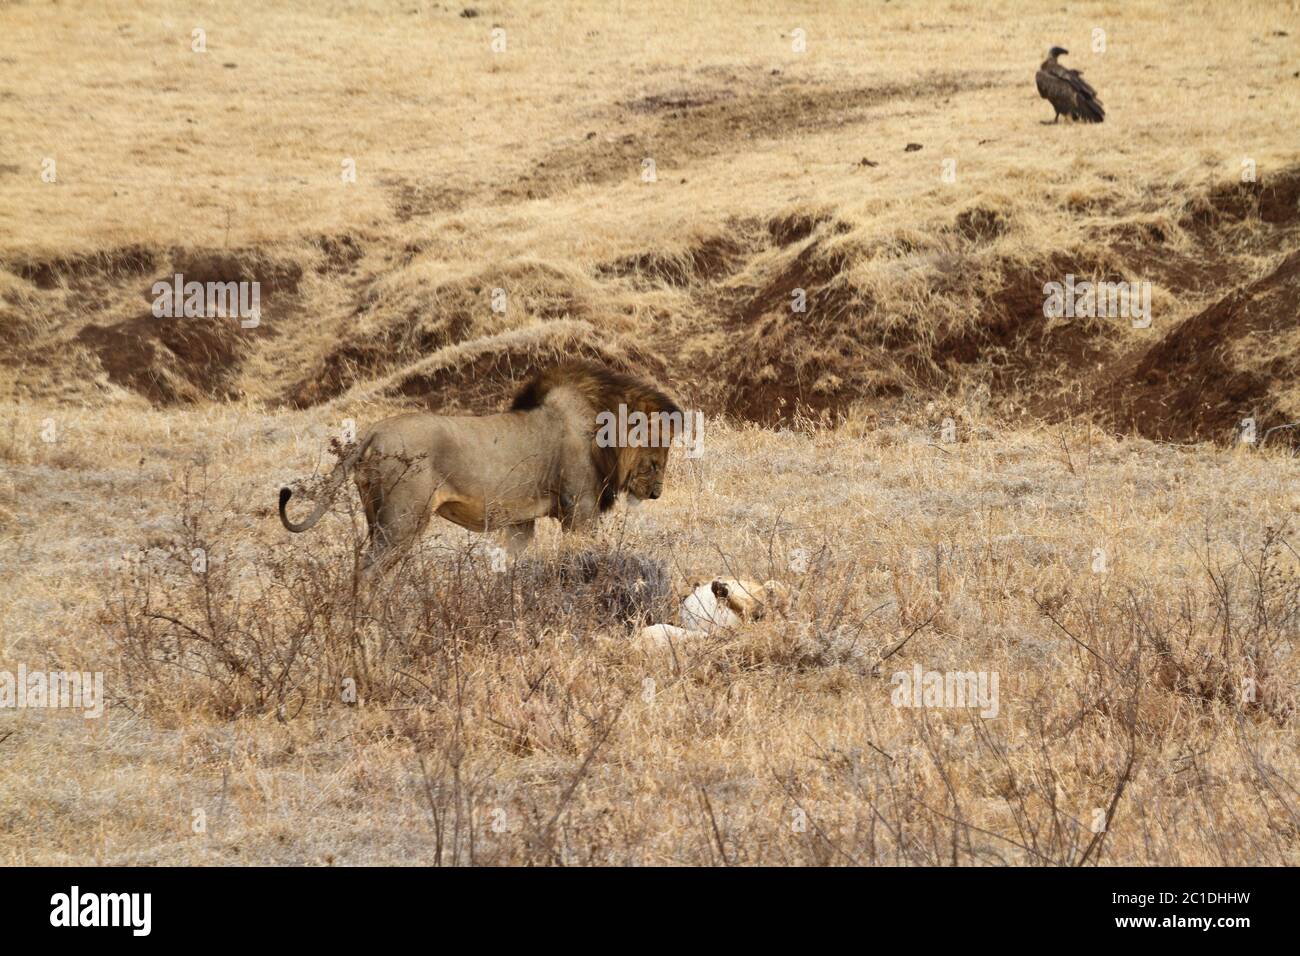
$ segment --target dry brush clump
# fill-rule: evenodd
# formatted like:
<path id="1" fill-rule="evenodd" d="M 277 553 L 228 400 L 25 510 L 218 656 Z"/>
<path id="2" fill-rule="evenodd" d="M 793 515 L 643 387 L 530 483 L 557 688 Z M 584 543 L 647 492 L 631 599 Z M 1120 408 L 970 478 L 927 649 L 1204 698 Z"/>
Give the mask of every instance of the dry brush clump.
<path id="1" fill-rule="evenodd" d="M 993 618 L 1008 595 L 963 596 L 944 575 L 959 576 L 962 564 L 988 556 L 949 553 L 949 572 L 894 574 L 896 606 L 887 617 L 902 640 L 887 645 L 876 635 L 869 673 L 883 679 L 920 661 L 938 672 L 989 670 L 1002 676 L 1002 720 L 984 720 L 967 710 L 877 708 L 865 718 L 871 731 L 852 744 L 807 742 L 828 773 L 810 772 L 806 761 L 786 759 L 787 772 L 777 776 L 792 813 L 814 836 L 800 862 L 1074 865 L 1126 859 L 1185 864 L 1198 859 L 1281 864 L 1295 859 L 1297 806 L 1288 782 L 1294 763 L 1282 742 L 1294 733 L 1300 586 L 1285 534 L 1269 528 L 1252 550 L 1208 558 L 1198 574 L 1178 582 L 1145 573 L 1075 594 L 1061 588 L 1029 589 L 1017 596 L 1019 638 L 1012 644 L 997 639 Z M 1214 819 L 1254 820 L 1246 832 L 1214 833 Z M 962 617 L 983 617 L 981 636 L 963 639 Z M 824 689 L 836 667 L 822 657 L 818 682 Z M 749 634 L 745 643 L 766 652 L 773 638 Z M 898 554 L 884 563 L 905 569 L 908 557 Z M 888 695 L 880 689 L 866 691 L 883 704 Z M 736 844 L 753 845 L 748 833 Z"/>
<path id="2" fill-rule="evenodd" d="M 361 578 L 364 538 L 355 513 L 348 534 L 322 537 L 315 547 L 243 543 L 230 522 L 233 502 L 215 496 L 216 483 L 197 475 L 182 497 L 176 535 L 122 559 L 100 616 L 120 654 L 121 687 L 149 713 L 198 709 L 225 718 L 270 714 L 285 718 L 340 702 L 389 702 L 411 694 L 410 670 L 425 672 L 429 661 L 447 661 L 466 646 L 490 653 L 503 641 L 543 642 L 552 634 L 589 634 L 613 624 L 642 625 L 671 613 L 666 566 L 608 545 L 586 550 L 566 549 L 548 559 L 506 560 L 501 549 L 474 542 L 461 546 L 422 544 L 393 574 L 367 587 Z"/>
<path id="3" fill-rule="evenodd" d="M 221 522 L 233 509 L 198 477 L 182 502 L 171 560 L 131 562 L 109 586 L 100 620 L 115 651 L 120 702 L 163 723 L 272 717 L 287 723 L 354 712 L 365 719 L 358 733 L 375 746 L 389 740 L 406 755 L 410 793 L 427 816 L 428 841 L 419 858 L 435 863 L 715 863 L 1083 865 L 1112 862 L 1295 862 L 1300 832 L 1281 739 L 1294 732 L 1300 587 L 1291 529 L 1276 526 L 1234 550 L 1209 528 L 1196 566 L 1179 576 L 1145 570 L 1044 581 L 1025 575 L 1014 553 L 971 541 L 927 547 L 903 540 L 868 556 L 836 542 L 796 553 L 779 521 L 741 553 L 716 552 L 716 564 L 729 572 L 778 576 L 792 592 L 790 604 L 729 634 L 678 642 L 667 655 L 632 640 L 641 622 L 671 619 L 681 577 L 668 559 L 616 533 L 504 563 L 482 544 L 425 543 L 373 591 L 358 586 L 359 525 L 345 509 L 311 545 L 245 543 Z M 991 720 L 968 708 L 897 706 L 894 675 L 917 668 L 944 673 L 993 672 L 1001 676 L 999 714 Z M 207 571 L 194 573 L 193 555 L 207 555 Z"/>

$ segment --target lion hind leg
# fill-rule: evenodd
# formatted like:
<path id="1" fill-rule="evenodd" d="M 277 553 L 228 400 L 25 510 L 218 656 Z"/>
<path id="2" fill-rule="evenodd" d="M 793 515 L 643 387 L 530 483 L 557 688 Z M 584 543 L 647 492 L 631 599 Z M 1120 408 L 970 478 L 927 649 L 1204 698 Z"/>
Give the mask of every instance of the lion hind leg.
<path id="1" fill-rule="evenodd" d="M 384 573 L 406 552 L 427 528 L 432 515 L 441 506 L 455 497 L 447 490 L 440 488 L 427 497 L 413 500 L 409 497 L 378 494 L 367 507 L 367 514 L 370 521 L 368 550 L 363 562 L 363 571 L 368 579 Z M 373 518 L 369 517 L 373 505 Z"/>

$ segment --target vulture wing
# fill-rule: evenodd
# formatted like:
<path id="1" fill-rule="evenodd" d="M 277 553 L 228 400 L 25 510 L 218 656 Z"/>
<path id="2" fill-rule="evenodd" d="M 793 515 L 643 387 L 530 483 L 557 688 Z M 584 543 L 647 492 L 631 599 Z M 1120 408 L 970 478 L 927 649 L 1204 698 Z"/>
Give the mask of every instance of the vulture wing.
<path id="1" fill-rule="evenodd" d="M 1036 84 L 1040 95 L 1052 103 L 1057 112 L 1085 122 L 1102 122 L 1105 114 L 1101 103 L 1096 98 L 1096 92 L 1082 77 L 1079 72 L 1048 62 L 1036 73 Z"/>

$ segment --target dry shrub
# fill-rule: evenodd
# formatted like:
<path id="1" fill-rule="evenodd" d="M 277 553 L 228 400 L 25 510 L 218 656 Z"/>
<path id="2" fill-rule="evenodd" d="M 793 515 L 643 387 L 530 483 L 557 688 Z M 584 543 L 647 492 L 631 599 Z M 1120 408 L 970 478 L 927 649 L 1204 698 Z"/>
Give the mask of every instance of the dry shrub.
<path id="1" fill-rule="evenodd" d="M 853 747 L 806 737 L 805 749 L 820 771 L 773 748 L 771 777 L 785 802 L 777 820 L 794 820 L 811 839 L 790 843 L 775 829 L 766 835 L 736 831 L 733 849 L 748 854 L 764 837 L 799 849 L 781 862 L 934 865 L 1088 865 L 1105 860 L 1107 840 L 1122 815 L 1125 827 L 1183 834 L 1148 850 L 1154 857 L 1174 861 L 1195 842 L 1215 848 L 1222 863 L 1246 856 L 1260 864 L 1293 860 L 1298 818 L 1285 784 L 1287 768 L 1262 751 L 1251 724 L 1290 726 L 1295 719 L 1296 635 L 1300 622 L 1300 585 L 1283 528 L 1269 528 L 1255 548 L 1215 556 L 1207 546 L 1200 574 L 1174 586 L 1164 577 L 1106 590 L 1027 595 L 1048 627 L 1067 642 L 1054 673 L 1024 667 L 1024 649 L 961 648 L 948 616 L 955 613 L 949 585 L 922 563 L 894 554 L 894 599 L 870 608 L 869 569 L 858 567 L 849 555 L 823 553 L 805 581 L 791 621 L 750 624 L 721 650 L 742 667 L 810 675 L 818 692 L 838 694 L 862 686 L 856 677 L 909 669 L 918 658 L 928 667 L 969 666 L 971 652 L 1003 676 L 1004 720 L 982 720 L 970 710 L 865 708 L 865 738 Z M 1238 786 L 1267 811 L 1268 824 L 1226 845 L 1213 822 L 1229 818 Z M 1177 752 L 1172 785 L 1165 767 L 1170 750 Z M 1208 744 L 1225 727 L 1234 728 L 1229 740 Z M 1225 777 L 1224 748 L 1238 769 Z M 1181 791 L 1176 802 L 1164 795 L 1170 785 Z"/>
<path id="2" fill-rule="evenodd" d="M 354 514 L 350 535 L 315 535 L 310 547 L 264 546 L 242 542 L 231 523 L 232 503 L 212 499 L 213 485 L 203 478 L 186 483 L 176 535 L 128 559 L 111 584 L 102 619 L 118 649 L 122 684 L 150 712 L 198 708 L 226 718 L 270 714 L 289 719 L 305 709 L 367 701 L 387 704 L 408 699 L 418 682 L 409 673 L 417 670 L 426 675 L 424 687 L 437 698 L 452 692 L 454 666 L 463 647 L 491 655 L 503 646 L 523 650 L 562 634 L 580 641 L 599 631 L 664 619 L 671 612 L 666 565 L 607 545 L 511 561 L 487 539 L 456 548 L 422 543 L 389 575 L 368 588 L 362 581 L 363 526 Z"/>
<path id="3" fill-rule="evenodd" d="M 410 751 L 409 787 L 428 813 L 432 844 L 425 858 L 441 864 L 645 862 L 952 865 L 1093 865 L 1133 856 L 1139 838 L 1147 860 L 1293 861 L 1299 827 L 1278 754 L 1263 731 L 1293 724 L 1300 589 L 1286 527 L 1269 528 L 1257 544 L 1234 551 L 1208 544 L 1187 576 L 1124 577 L 1103 585 L 1036 586 L 1013 594 L 980 579 L 997 561 L 981 547 L 894 547 L 871 561 L 832 543 L 809 555 L 797 575 L 772 572 L 791 561 L 777 540 L 767 541 L 767 562 L 718 553 L 728 573 L 778 577 L 793 588 L 792 602 L 726 636 L 687 640 L 670 661 L 650 661 L 628 638 L 634 625 L 673 614 L 664 563 L 605 542 L 530 555 L 499 570 L 484 545 L 423 545 L 373 591 L 357 587 L 360 527 L 331 520 L 304 544 L 238 546 L 230 508 L 200 479 L 183 495 L 178 534 L 158 559 L 133 563 L 113 581 L 103 620 L 117 649 L 126 701 L 165 723 L 194 710 L 225 721 L 249 715 L 295 718 L 356 708 L 371 718 L 353 732 Z M 1002 674 L 1002 715 L 987 721 L 971 710 L 893 707 L 890 674 L 917 666 L 941 670 L 987 669 Z M 1252 820 L 1226 842 L 1220 822 L 1236 815 Z M 207 572 L 192 572 L 193 554 L 209 554 Z"/>

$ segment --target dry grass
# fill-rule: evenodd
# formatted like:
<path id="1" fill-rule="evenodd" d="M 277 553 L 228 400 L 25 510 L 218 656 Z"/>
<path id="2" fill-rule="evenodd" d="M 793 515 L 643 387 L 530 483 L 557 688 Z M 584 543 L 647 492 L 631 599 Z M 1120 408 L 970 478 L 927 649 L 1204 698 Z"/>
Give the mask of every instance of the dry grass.
<path id="1" fill-rule="evenodd" d="M 66 417 L 68 442 L 114 449 L 129 429 L 150 460 L 138 467 L 124 454 L 85 470 L 61 464 L 44 446 L 9 469 L 13 497 L 45 500 L 45 511 L 20 518 L 5 555 L 27 568 L 5 600 L 8 639 L 0 666 L 105 668 L 114 704 L 103 722 L 20 713 L 5 744 L 6 861 L 695 862 L 1069 863 L 1085 859 L 1094 813 L 1122 792 L 1090 862 L 1296 863 L 1294 642 L 1300 595 L 1293 523 L 1300 506 L 1287 457 L 1120 442 L 1086 430 L 1006 432 L 944 446 L 915 425 L 785 432 L 715 426 L 702 462 L 675 462 L 668 498 L 613 518 L 593 548 L 665 559 L 675 585 L 712 568 L 787 581 L 800 595 L 788 617 L 748 625 L 731 637 L 681 645 L 674 660 L 640 651 L 619 619 L 575 589 L 556 587 L 556 534 L 531 564 L 496 575 L 467 535 L 444 526 L 383 593 L 357 599 L 352 581 L 355 520 L 341 510 L 310 538 L 288 539 L 268 515 L 293 432 L 306 418 L 234 411 Z M 1001 714 L 985 722 L 969 711 L 895 708 L 890 677 L 913 668 L 998 672 Z M 139 563 L 108 569 L 122 550 L 153 548 Z M 209 573 L 191 573 L 190 548 L 205 548 Z M 211 821 L 205 837 L 189 832 L 195 808 Z M 360 705 L 342 701 L 345 677 L 356 682 Z M 1255 701 L 1241 699 L 1241 677 L 1257 679 Z M 1106 549 L 1107 573 L 1093 573 L 1094 548 Z M 180 446 L 192 451 L 163 460 L 147 452 Z M 790 567 L 796 548 L 808 553 L 803 574 Z"/>
<path id="2" fill-rule="evenodd" d="M 1300 864 L 1296 723 L 1300 483 L 1286 430 L 1260 448 L 1220 443 L 1244 414 L 1266 428 L 1300 419 L 1293 303 L 1300 281 L 1298 17 L 1277 5 L 1080 4 L 1062 12 L 967 4 L 485 4 L 469 19 L 456 6 L 334 2 L 303 11 L 275 2 L 227 17 L 206 8 L 18 3 L 0 6 L 0 323 L 0 665 L 106 671 L 111 706 L 102 721 L 29 710 L 0 717 L 0 863 L 491 863 Z M 288 537 L 272 513 L 278 486 L 314 470 L 344 418 L 365 422 L 409 405 L 487 409 L 531 366 L 575 351 L 665 375 L 710 413 L 703 459 L 674 459 L 664 499 L 612 515 L 594 539 L 562 542 L 550 527 L 528 562 L 497 575 L 474 539 L 443 523 L 382 592 L 359 595 L 353 581 L 357 518 L 344 503 L 312 535 Z M 637 647 L 618 601 L 633 570 L 660 562 L 674 591 L 707 574 L 780 579 L 798 594 L 788 613 L 658 655 Z M 264 326 L 166 324 L 147 314 L 151 281 L 176 270 L 263 282 Z M 1150 279 L 1155 327 L 1041 321 L 1042 285 L 1067 273 Z M 1031 72 L 1052 42 L 1066 44 L 1108 105 L 1105 125 L 1045 127 Z M 891 676 L 912 669 L 998 673 L 1000 715 L 893 706 Z M 587 584 L 571 573 L 577 551 L 624 569 Z M 1258 163 L 1259 183 L 1238 185 L 1242 158 Z M 193 27 L 207 29 L 208 54 L 189 51 Z M 511 294 L 504 316 L 487 305 L 494 287 Z M 45 156 L 57 158 L 58 184 L 40 182 Z M 1107 53 L 1087 50 L 1095 26 L 1107 30 Z M 506 54 L 488 48 L 496 25 L 508 29 Z M 788 309 L 796 288 L 809 292 L 809 313 Z M 807 30 L 808 52 L 791 52 L 793 28 Z"/>
<path id="3" fill-rule="evenodd" d="M 160 19 L 132 10 L 8 7 L 13 68 L 0 116 L 16 132 L 1 159 L 0 317 L 16 331 L 15 369 L 0 367 L 0 394 L 21 400 L 193 402 L 216 395 L 303 406 L 382 393 L 474 408 L 555 348 L 663 370 L 709 408 L 760 422 L 787 419 L 800 409 L 834 418 L 865 398 L 874 408 L 908 394 L 983 386 L 1010 415 L 1079 413 L 1162 440 L 1223 436 L 1247 413 L 1265 429 L 1300 419 L 1300 355 L 1284 314 L 1264 324 L 1273 352 L 1215 329 L 1203 351 L 1247 352 L 1242 363 L 1188 373 L 1233 396 L 1201 421 L 1167 421 L 1161 409 L 1184 401 L 1164 382 L 1151 386 L 1133 371 L 1159 338 L 1239 284 L 1272 276 L 1297 241 L 1300 170 L 1290 133 L 1300 119 L 1293 16 L 1285 11 L 1094 4 L 1069 17 L 1008 14 L 987 30 L 960 26 L 984 15 L 965 5 L 804 5 L 776 13 L 736 4 L 671 3 L 650 8 L 502 6 L 465 19 L 450 7 L 341 5 L 308 14 L 271 5 L 234 23 L 172 8 Z M 182 271 L 264 283 L 264 325 L 256 331 L 156 327 L 145 307 L 152 279 Z M 1070 274 L 1151 282 L 1155 332 L 1109 323 L 1042 324 L 1042 284 Z M 1045 127 L 1030 75 L 1048 36 L 1067 36 L 1116 119 L 1095 128 Z M 50 85 L 37 65 L 52 49 L 67 66 L 66 80 Z M 209 53 L 190 52 L 193 28 L 206 28 Z M 494 287 L 510 294 L 504 315 L 487 307 Z M 1091 29 L 1106 29 L 1106 52 L 1090 52 Z M 491 53 L 491 29 L 506 29 L 506 52 Z M 57 161 L 58 182 L 41 182 L 40 162 Z M 807 52 L 792 52 L 794 23 L 808 35 Z M 1245 159 L 1256 164 L 1257 182 L 1239 184 Z M 789 309 L 796 288 L 807 293 L 807 313 Z M 342 181 L 342 160 L 356 161 L 356 183 Z M 656 182 L 642 181 L 644 160 L 655 161 Z"/>

